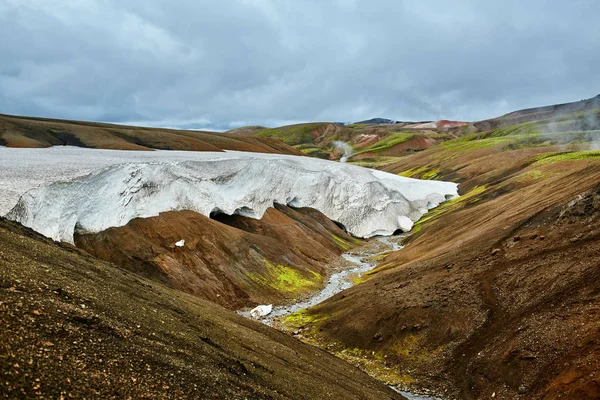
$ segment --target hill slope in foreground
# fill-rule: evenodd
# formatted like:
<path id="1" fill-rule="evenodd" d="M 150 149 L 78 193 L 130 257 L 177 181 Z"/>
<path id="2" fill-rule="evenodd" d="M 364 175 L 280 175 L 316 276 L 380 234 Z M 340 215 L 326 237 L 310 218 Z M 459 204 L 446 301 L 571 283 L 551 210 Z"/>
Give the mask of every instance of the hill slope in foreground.
<path id="1" fill-rule="evenodd" d="M 48 397 L 101 398 L 284 398 L 311 399 L 322 398 L 401 399 L 400 395 L 339 359 L 266 326 L 236 315 L 216 305 L 153 282 L 93 258 L 75 249 L 61 247 L 14 223 L 0 219 L 0 269 L 2 273 L 0 284 L 0 343 L 1 397 L 12 398 Z"/>

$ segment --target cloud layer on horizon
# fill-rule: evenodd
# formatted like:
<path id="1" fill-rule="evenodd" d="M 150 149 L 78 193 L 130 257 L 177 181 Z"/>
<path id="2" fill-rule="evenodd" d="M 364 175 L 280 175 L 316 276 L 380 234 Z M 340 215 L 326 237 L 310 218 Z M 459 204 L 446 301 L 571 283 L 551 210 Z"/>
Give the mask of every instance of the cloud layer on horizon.
<path id="1" fill-rule="evenodd" d="M 4 0 L 0 7 L 0 113 L 188 128 L 228 129 L 244 125 L 279 125 L 302 121 L 354 121 L 375 117 L 409 120 L 451 119 L 476 120 L 493 117 L 520 108 L 580 100 L 600 93 L 594 82 L 600 82 L 600 23 L 600 3 L 592 0 L 570 1 L 461 1 L 333 0 L 280 1 L 276 0 L 182 0 L 175 2 L 128 0 Z"/>

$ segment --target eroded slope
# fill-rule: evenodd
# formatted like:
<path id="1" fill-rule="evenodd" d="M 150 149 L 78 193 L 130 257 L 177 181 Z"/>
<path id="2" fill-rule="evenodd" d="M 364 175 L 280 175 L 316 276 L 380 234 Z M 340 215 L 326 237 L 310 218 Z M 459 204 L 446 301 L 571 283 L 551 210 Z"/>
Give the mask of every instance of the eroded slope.
<path id="1" fill-rule="evenodd" d="M 2 376 L 0 396 L 10 398 L 52 397 L 99 398 L 286 398 L 310 399 L 323 398 L 390 399 L 402 397 L 338 359 L 263 325 L 236 315 L 216 305 L 155 283 L 71 249 L 59 247 L 39 235 L 0 218 L 0 317 L 0 369 Z"/>
<path id="2" fill-rule="evenodd" d="M 449 398 L 540 398 L 596 399 L 600 394 L 599 374 L 600 300 L 599 259 L 600 249 L 599 210 L 600 154 L 592 149 L 596 136 L 592 125 L 584 132 L 556 131 L 548 137 L 536 128 L 550 123 L 542 120 L 529 131 L 523 126 L 453 140 L 386 166 L 387 170 L 413 176 L 461 181 L 462 196 L 434 210 L 416 225 L 406 247 L 384 259 L 367 281 L 287 321 L 293 329 L 303 328 L 303 334 L 388 381 L 415 388 L 430 387 Z M 586 115 L 562 116 L 566 128 Z"/>
<path id="3" fill-rule="evenodd" d="M 354 239 L 316 210 L 306 209 L 295 210 L 285 206 L 277 205 L 267 211 L 261 219 L 221 215 L 215 217 L 218 221 L 191 211 L 168 212 L 156 217 L 133 220 L 123 227 L 109 229 L 100 233 L 76 235 L 75 244 L 93 255 L 202 298 L 210 300 L 233 309 L 259 304 L 282 303 L 299 298 L 320 288 L 330 273 L 324 266 L 356 243 Z M 179 247 L 175 244 L 183 239 L 185 243 Z"/>

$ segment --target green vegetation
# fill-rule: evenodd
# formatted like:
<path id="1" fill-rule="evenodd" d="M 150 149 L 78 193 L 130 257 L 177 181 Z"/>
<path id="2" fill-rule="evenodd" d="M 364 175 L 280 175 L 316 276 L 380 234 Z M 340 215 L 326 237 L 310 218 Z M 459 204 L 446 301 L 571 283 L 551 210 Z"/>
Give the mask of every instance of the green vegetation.
<path id="1" fill-rule="evenodd" d="M 411 139 L 415 136 L 415 132 L 389 132 L 384 138 L 366 148 L 359 151 L 355 153 L 355 155 L 369 152 L 380 153 L 389 149 L 399 144 L 401 144 Z"/>
<path id="2" fill-rule="evenodd" d="M 434 168 L 432 169 L 428 166 L 418 167 L 414 168 L 398 173 L 398 175 L 406 177 L 423 179 L 428 180 L 432 180 L 438 178 L 441 174 L 441 170 Z"/>
<path id="3" fill-rule="evenodd" d="M 310 278 L 303 277 L 297 270 L 280 264 L 275 265 L 266 260 L 264 260 L 268 273 L 262 277 L 255 274 L 248 274 L 249 277 L 255 282 L 263 286 L 270 287 L 279 292 L 285 293 L 306 291 L 316 289 L 319 285 L 322 279 L 321 275 L 313 271 L 308 272 L 313 276 Z"/>
<path id="4" fill-rule="evenodd" d="M 288 315 L 284 317 L 281 321 L 285 327 L 293 329 L 303 328 L 325 318 L 321 316 L 315 316 L 308 313 L 307 309 L 303 309 L 296 312 Z"/>
<path id="5" fill-rule="evenodd" d="M 309 144 L 303 144 L 299 145 L 295 145 L 294 147 L 302 152 L 307 155 L 313 157 L 325 159 L 329 159 L 330 154 L 319 147 L 315 145 Z"/>
<path id="6" fill-rule="evenodd" d="M 281 139 L 286 143 L 292 146 L 309 143 L 313 143 L 312 132 L 323 124 L 315 123 L 305 124 L 293 125 L 284 127 L 267 129 L 262 130 L 255 134 L 256 136 L 263 137 L 273 137 Z"/>
<path id="7" fill-rule="evenodd" d="M 437 219 L 443 214 L 449 211 L 454 211 L 479 201 L 482 194 L 487 190 L 486 186 L 476 186 L 467 193 L 463 195 L 450 200 L 431 210 L 420 219 L 413 227 L 413 231 L 417 232 L 421 230 L 423 226 L 427 223 Z"/>
<path id="8" fill-rule="evenodd" d="M 334 234 L 331 235 L 334 240 L 339 248 L 345 251 L 347 251 L 354 246 L 353 245 L 353 244 L 349 242 Z"/>
<path id="9" fill-rule="evenodd" d="M 527 122 L 525 123 L 517 124 L 495 129 L 491 131 L 486 132 L 467 135 L 464 137 L 478 137 L 482 139 L 489 138 L 510 136 L 523 135 L 537 135 L 541 133 L 541 130 L 536 122 Z"/>
<path id="10" fill-rule="evenodd" d="M 398 157 L 370 157 L 372 158 L 367 158 L 355 160 L 351 158 L 348 163 L 359 166 L 367 168 L 378 169 L 391 164 L 398 161 Z"/>
<path id="11" fill-rule="evenodd" d="M 594 150 L 592 151 L 582 151 L 568 152 L 550 153 L 546 153 L 539 155 L 535 158 L 535 162 L 531 165 L 536 166 L 541 166 L 555 163 L 560 162 L 568 161 L 589 160 L 600 160 L 600 150 Z"/>

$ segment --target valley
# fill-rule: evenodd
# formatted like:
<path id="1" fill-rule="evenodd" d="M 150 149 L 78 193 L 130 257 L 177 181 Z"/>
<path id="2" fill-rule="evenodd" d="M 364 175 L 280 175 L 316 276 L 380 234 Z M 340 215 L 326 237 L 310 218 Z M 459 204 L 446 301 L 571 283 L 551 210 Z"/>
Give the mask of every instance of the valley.
<path id="1" fill-rule="evenodd" d="M 67 379 L 80 384 L 67 387 L 73 396 L 117 396 L 185 397 L 191 393 L 222 398 L 402 398 L 387 385 L 409 392 L 424 392 L 443 399 L 594 399 L 600 397 L 600 278 L 600 153 L 600 109 L 596 97 L 583 102 L 524 110 L 489 120 L 465 123 L 441 122 L 336 124 L 320 123 L 268 129 L 254 126 L 211 139 L 223 148 L 182 148 L 169 141 L 198 135 L 66 121 L 2 117 L 9 128 L 1 131 L 0 164 L 0 215 L 0 264 L 3 274 L 0 290 L 3 319 L 3 395 L 52 395 L 64 390 Z M 167 149 L 143 151 L 121 150 L 96 129 L 165 139 Z M 275 306 L 264 322 L 285 332 L 235 314 L 263 303 Z M 105 149 L 82 149 L 77 141 L 52 142 L 47 131 L 60 129 Z M 232 148 L 232 142 L 261 147 L 261 155 L 246 147 Z M 333 142 L 346 143 L 352 150 L 339 149 Z M 158 373 L 143 375 L 144 367 Z"/>

